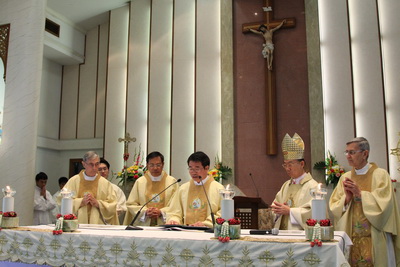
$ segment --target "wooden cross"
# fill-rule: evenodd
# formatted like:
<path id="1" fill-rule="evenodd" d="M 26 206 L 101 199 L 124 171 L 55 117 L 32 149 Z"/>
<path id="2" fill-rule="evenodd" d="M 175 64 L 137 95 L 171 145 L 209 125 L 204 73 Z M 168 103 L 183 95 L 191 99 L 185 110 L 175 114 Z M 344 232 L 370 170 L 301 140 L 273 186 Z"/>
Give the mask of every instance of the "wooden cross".
<path id="1" fill-rule="evenodd" d="M 266 96 L 266 106 L 267 128 L 267 155 L 277 155 L 277 121 L 276 98 L 275 74 L 273 70 L 273 55 L 272 32 L 281 28 L 290 28 L 296 26 L 295 18 L 289 18 L 277 20 L 274 19 L 273 8 L 273 0 L 264 0 L 264 21 L 260 22 L 246 23 L 242 25 L 242 33 L 255 33 L 262 34 L 265 40 L 263 53 L 266 58 L 265 63 L 265 74 Z M 271 46 L 272 43 L 272 50 L 267 46 Z M 263 30 L 260 26 L 265 28 Z"/>
<path id="2" fill-rule="evenodd" d="M 128 152 L 128 147 L 130 142 L 135 142 L 136 140 L 136 138 L 131 138 L 129 133 L 126 133 L 125 136 L 125 138 L 118 138 L 119 143 L 120 142 L 124 142 L 124 154 L 127 154 Z"/>

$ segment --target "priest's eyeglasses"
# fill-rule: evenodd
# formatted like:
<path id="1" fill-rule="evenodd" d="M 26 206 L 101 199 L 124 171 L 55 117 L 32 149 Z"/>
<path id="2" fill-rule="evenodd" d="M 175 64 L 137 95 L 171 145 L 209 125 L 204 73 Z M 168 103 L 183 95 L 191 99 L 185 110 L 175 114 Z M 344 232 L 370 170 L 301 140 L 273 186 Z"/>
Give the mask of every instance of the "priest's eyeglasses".
<path id="1" fill-rule="evenodd" d="M 344 155 L 347 155 L 345 156 L 350 155 L 352 155 L 350 156 L 354 155 L 359 152 L 361 152 L 364 150 L 346 150 L 345 152 L 344 150 Z"/>
<path id="2" fill-rule="evenodd" d="M 288 168 L 292 168 L 293 166 L 294 165 L 300 161 L 291 161 L 293 162 L 283 163 L 282 166 L 284 169 Z"/>
<path id="3" fill-rule="evenodd" d="M 189 168 L 191 167 L 188 168 L 189 172 L 198 172 L 202 170 L 201 168 Z"/>
<path id="4" fill-rule="evenodd" d="M 92 168 L 97 167 L 100 165 L 100 162 L 91 163 L 85 162 L 84 163 L 86 164 L 92 167 Z"/>
<path id="5" fill-rule="evenodd" d="M 157 163 L 159 164 L 148 164 L 148 167 L 151 168 L 160 168 L 164 165 L 161 163 Z"/>

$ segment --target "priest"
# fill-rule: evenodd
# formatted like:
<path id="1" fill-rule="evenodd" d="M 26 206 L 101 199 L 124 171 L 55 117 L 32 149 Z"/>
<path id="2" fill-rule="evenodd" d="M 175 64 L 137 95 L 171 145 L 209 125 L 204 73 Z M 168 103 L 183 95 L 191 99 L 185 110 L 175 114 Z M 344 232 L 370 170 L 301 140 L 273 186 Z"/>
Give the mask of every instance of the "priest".
<path id="1" fill-rule="evenodd" d="M 88 151 L 83 157 L 82 163 L 84 168 L 80 173 L 70 178 L 64 188 L 75 193 L 73 201 L 73 213 L 77 215 L 79 223 L 88 224 L 113 224 L 118 225 L 117 206 L 116 194 L 110 182 L 98 173 L 98 169 L 100 162 L 100 157 L 95 151 Z"/>
<path id="2" fill-rule="evenodd" d="M 191 180 L 181 186 L 172 200 L 169 211 L 167 215 L 167 224 L 181 224 L 193 226 L 200 226 L 213 227 L 211 212 L 215 215 L 215 218 L 220 217 L 221 201 L 219 190 L 225 188 L 220 183 L 216 182 L 212 176 L 208 174 L 210 163 L 209 157 L 203 152 L 198 151 L 190 155 L 187 161 L 189 173 L 191 177 Z M 207 195 L 211 205 L 211 211 L 207 199 Z"/>
<path id="3" fill-rule="evenodd" d="M 380 168 L 374 163 L 368 163 L 370 148 L 369 142 L 363 137 L 357 137 L 346 143 L 346 149 L 345 154 L 349 164 L 354 169 L 342 175 L 335 189 L 332 194 L 329 202 L 329 206 L 334 216 L 335 226 L 335 230 L 344 231 L 349 235 L 353 243 L 350 253 L 350 262 L 352 266 L 400 266 L 400 216 L 390 177 L 386 170 Z"/>
<path id="4" fill-rule="evenodd" d="M 164 157 L 159 151 L 154 151 L 146 156 L 147 170 L 145 175 L 137 179 L 131 191 L 127 201 L 127 208 L 128 210 L 125 216 L 124 223 L 126 225 L 130 224 L 137 212 L 146 204 L 146 206 L 142 209 L 142 213 L 134 225 L 153 226 L 165 224 L 167 211 L 170 201 L 177 190 L 178 190 L 179 186 L 176 179 L 168 174 L 163 170 L 164 166 Z M 160 194 L 159 193 L 173 183 L 176 183 Z"/>
<path id="5" fill-rule="evenodd" d="M 318 183 L 312 178 L 311 174 L 306 172 L 305 169 L 304 150 L 305 146 L 301 137 L 296 132 L 292 139 L 287 133 L 282 142 L 282 150 L 284 158 L 284 161 L 282 165 L 290 179 L 285 182 L 276 196 L 271 206 L 275 216 L 275 228 L 283 230 L 300 230 L 304 229 L 306 219 L 311 218 L 311 203 L 312 197 L 310 193 L 310 189 L 318 187 Z"/>

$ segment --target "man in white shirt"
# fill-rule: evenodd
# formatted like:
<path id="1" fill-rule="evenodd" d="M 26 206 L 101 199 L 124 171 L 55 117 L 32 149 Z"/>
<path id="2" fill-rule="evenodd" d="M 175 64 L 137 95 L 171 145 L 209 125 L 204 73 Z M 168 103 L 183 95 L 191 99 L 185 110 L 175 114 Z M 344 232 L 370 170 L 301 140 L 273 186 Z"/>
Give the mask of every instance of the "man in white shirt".
<path id="1" fill-rule="evenodd" d="M 48 224 L 52 223 L 52 210 L 57 206 L 51 195 L 49 191 L 46 190 L 46 186 L 48 177 L 44 172 L 41 172 L 36 175 L 35 181 L 36 179 L 36 184 L 34 196 L 34 212 L 33 225 L 39 225 Z"/>

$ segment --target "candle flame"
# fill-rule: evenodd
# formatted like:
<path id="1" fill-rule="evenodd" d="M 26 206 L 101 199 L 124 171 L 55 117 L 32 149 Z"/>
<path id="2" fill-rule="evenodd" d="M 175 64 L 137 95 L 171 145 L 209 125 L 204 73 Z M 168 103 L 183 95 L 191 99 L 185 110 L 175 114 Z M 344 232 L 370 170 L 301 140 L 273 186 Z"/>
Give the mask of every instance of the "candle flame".
<path id="1" fill-rule="evenodd" d="M 318 185 L 318 189 L 320 192 L 321 188 L 322 183 L 319 183 Z"/>
<path id="2" fill-rule="evenodd" d="M 230 184 L 228 184 L 225 189 L 228 190 L 230 189 Z"/>

